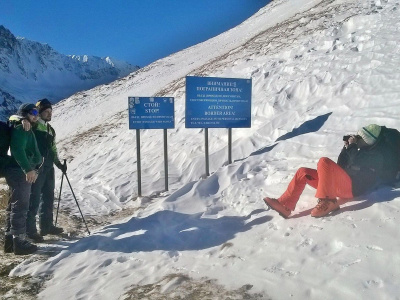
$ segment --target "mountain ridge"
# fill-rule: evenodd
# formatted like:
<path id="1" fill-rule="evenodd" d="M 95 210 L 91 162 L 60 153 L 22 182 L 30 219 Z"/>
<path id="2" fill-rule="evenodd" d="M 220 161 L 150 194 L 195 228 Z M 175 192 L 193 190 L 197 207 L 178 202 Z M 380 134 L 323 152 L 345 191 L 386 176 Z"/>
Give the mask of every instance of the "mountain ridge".
<path id="1" fill-rule="evenodd" d="M 0 24 L 0 96 L 0 118 L 4 119 L 10 114 L 14 112 L 22 102 L 34 102 L 42 98 L 48 98 L 54 103 L 77 92 L 114 81 L 136 71 L 140 67 L 108 57 L 103 58 L 86 55 L 64 55 L 54 50 L 51 46 L 24 38 L 17 37 L 9 30 Z"/>

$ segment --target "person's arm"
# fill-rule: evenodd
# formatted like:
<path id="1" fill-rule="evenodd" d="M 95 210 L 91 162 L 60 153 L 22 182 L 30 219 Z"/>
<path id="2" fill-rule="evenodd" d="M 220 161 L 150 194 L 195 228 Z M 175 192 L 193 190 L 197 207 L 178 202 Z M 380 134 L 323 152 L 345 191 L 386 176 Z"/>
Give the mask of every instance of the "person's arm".
<path id="1" fill-rule="evenodd" d="M 10 115 L 9 121 L 15 124 L 22 124 L 23 128 L 25 131 L 29 131 L 31 128 L 31 123 L 26 119 L 25 118 L 18 115 L 12 115 L 11 117 Z"/>
<path id="2" fill-rule="evenodd" d="M 51 150 L 53 154 L 54 159 L 54 163 L 64 174 L 67 170 L 67 166 L 61 163 L 60 158 L 59 160 L 58 152 L 56 144 L 56 135 L 54 130 L 51 126 L 50 129 L 52 131 L 53 135 L 53 143 L 51 147 Z"/>
<path id="3" fill-rule="evenodd" d="M 22 127 L 22 125 L 17 126 L 13 131 L 12 129 L 12 135 L 10 145 L 10 149 L 12 154 L 14 158 L 25 174 L 33 170 L 32 166 L 30 164 L 26 155 L 26 148 L 28 137 L 29 132 L 24 131 Z"/>
<path id="4" fill-rule="evenodd" d="M 355 136 L 350 136 L 349 140 L 344 141 L 344 146 L 338 158 L 337 164 L 344 169 L 345 169 L 350 166 L 353 162 L 358 153 L 358 147 L 356 143 L 357 140 L 356 140 Z"/>

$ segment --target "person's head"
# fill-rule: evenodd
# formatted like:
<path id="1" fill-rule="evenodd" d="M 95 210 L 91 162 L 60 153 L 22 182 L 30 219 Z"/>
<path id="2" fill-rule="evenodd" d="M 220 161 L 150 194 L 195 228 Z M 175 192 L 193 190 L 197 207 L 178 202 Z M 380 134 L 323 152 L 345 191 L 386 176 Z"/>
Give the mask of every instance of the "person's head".
<path id="1" fill-rule="evenodd" d="M 359 140 L 358 139 L 357 144 L 360 148 L 364 146 L 370 146 L 374 145 L 377 141 L 379 137 L 381 130 L 381 126 L 375 124 L 371 124 L 369 125 L 361 128 L 357 133 L 361 138 L 363 140 Z"/>
<path id="2" fill-rule="evenodd" d="M 17 114 L 18 115 L 26 119 L 31 123 L 36 123 L 38 119 L 38 111 L 35 105 L 34 104 L 24 103 L 26 104 L 22 104 L 19 108 Z"/>
<path id="3" fill-rule="evenodd" d="M 46 98 L 39 100 L 36 104 L 36 106 L 39 112 L 39 114 L 42 120 L 47 121 L 45 122 L 51 121 L 52 115 L 52 105 L 50 101 L 47 99 Z"/>

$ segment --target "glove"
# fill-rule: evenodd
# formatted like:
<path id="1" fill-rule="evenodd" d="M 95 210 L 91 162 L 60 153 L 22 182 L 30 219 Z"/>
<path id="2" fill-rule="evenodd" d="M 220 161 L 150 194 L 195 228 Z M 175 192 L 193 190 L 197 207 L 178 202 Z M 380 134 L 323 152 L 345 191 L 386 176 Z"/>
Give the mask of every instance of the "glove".
<path id="1" fill-rule="evenodd" d="M 66 162 L 63 164 L 60 163 L 62 162 L 59 162 L 55 165 L 64 173 L 68 172 L 67 171 L 67 166 Z"/>

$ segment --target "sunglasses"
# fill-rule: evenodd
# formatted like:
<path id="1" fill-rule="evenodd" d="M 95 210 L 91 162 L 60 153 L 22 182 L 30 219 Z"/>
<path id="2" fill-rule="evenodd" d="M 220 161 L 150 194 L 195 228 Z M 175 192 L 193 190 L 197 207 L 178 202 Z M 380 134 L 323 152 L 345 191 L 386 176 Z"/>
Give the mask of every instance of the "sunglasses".
<path id="1" fill-rule="evenodd" d="M 28 112 L 28 113 L 33 116 L 37 116 L 38 115 L 38 111 L 35 109 L 33 109 Z"/>

